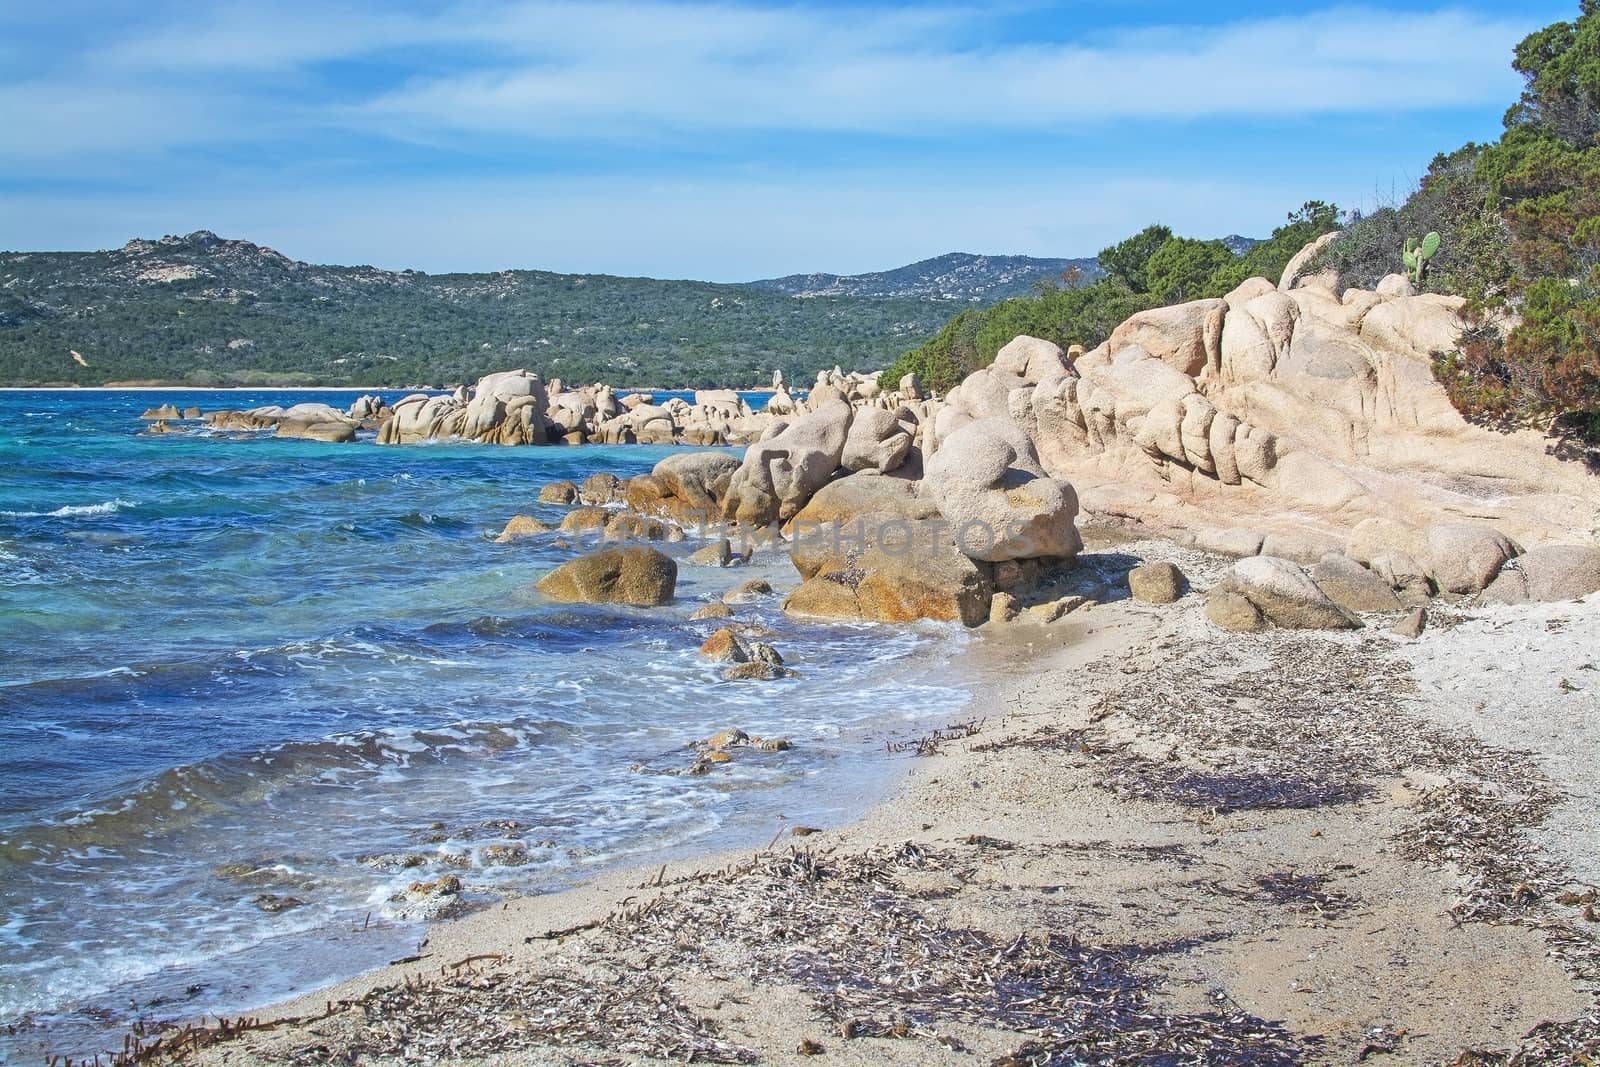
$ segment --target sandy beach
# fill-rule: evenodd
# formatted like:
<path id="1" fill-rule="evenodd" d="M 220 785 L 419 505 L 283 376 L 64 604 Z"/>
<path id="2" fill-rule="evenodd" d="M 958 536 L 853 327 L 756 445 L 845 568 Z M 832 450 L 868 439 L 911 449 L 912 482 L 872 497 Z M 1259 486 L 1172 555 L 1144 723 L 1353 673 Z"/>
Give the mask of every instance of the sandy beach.
<path id="1" fill-rule="evenodd" d="M 1205 622 L 1199 595 L 1163 607 L 1114 600 L 1047 626 L 988 627 L 965 655 L 978 696 L 940 735 L 906 738 L 905 777 L 892 797 L 849 826 L 803 826 L 796 813 L 774 812 L 772 847 L 614 873 L 567 892 L 522 900 L 432 928 L 414 958 L 256 1016 L 243 1030 L 206 1030 L 178 1060 L 203 1064 L 462 1062 L 492 1064 L 681 1062 L 918 1064 L 1191 1063 L 1568 1063 L 1596 1041 L 1596 746 L 1600 739 L 1600 600 L 1497 608 L 1434 605 L 1432 624 L 1415 643 L 1390 633 L 1380 616 L 1353 633 L 1221 634 Z M 1203 589 L 1229 562 L 1151 540 L 1114 545 L 1120 557 L 1173 560 Z"/>

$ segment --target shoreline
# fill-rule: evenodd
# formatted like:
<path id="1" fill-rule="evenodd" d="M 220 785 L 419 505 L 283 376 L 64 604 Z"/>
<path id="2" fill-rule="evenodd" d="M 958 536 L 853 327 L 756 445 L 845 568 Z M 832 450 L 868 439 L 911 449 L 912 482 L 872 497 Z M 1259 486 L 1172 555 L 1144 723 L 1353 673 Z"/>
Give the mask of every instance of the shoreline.
<path id="1" fill-rule="evenodd" d="M 1582 1040 L 1600 962 L 1575 869 L 1595 859 L 1581 794 L 1541 807 L 1534 825 L 1493 834 L 1495 791 L 1542 790 L 1540 766 L 1596 754 L 1600 725 L 1579 736 L 1580 752 L 1547 721 L 1575 691 L 1592 703 L 1600 685 L 1574 673 L 1600 636 L 1599 602 L 1440 612 L 1438 623 L 1410 646 L 1375 624 L 1351 634 L 1281 632 L 1243 639 L 1208 631 L 1195 594 L 1163 608 L 1118 599 L 1053 625 L 977 632 L 948 668 L 972 679 L 973 700 L 957 716 L 980 724 L 909 761 L 886 797 L 848 824 L 797 837 L 781 830 L 767 850 L 732 849 L 602 873 L 556 894 L 526 897 L 431 928 L 415 957 L 251 1014 L 268 1024 L 182 1058 L 183 1063 L 287 1063 L 309 1046 L 377 1056 L 416 1051 L 487 1063 L 546 1063 L 559 1052 L 603 1046 L 635 1063 L 691 1054 L 713 1062 L 804 1062 L 815 1045 L 843 1063 L 968 1063 L 1057 1047 L 1130 1056 L 1136 1050 L 1185 1047 L 1221 1058 L 1252 1049 L 1262 1063 L 1444 1060 L 1470 1048 L 1509 1049 L 1546 1021 L 1559 1025 L 1553 1041 Z M 1087 995 L 1104 997 L 1107 1020 L 1079 1019 L 1076 1039 L 1011 1003 L 977 977 L 1013 956 L 1043 974 L 1031 992 L 1069 1015 Z M 1464 716 L 1452 699 L 1450 666 L 1497 654 L 1517 661 L 1469 685 L 1483 707 L 1503 702 L 1504 719 Z M 1142 559 L 1171 559 L 1203 585 L 1227 563 L 1162 542 L 1117 544 Z M 1545 651 L 1525 642 L 1559 623 L 1570 636 Z M 1531 759 L 1505 748 L 1544 738 Z M 1081 988 L 1079 970 L 1115 981 Z"/>

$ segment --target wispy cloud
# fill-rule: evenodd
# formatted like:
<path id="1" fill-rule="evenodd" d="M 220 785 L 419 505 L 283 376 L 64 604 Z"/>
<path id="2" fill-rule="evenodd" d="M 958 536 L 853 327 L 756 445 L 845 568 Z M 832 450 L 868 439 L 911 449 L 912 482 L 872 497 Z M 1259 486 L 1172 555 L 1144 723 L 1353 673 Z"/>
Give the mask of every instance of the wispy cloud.
<path id="1" fill-rule="evenodd" d="M 203 227 L 280 244 L 293 256 L 437 269 L 513 265 L 730 277 L 811 269 L 866 270 L 964 245 L 968 250 L 1082 254 L 1157 217 L 1191 233 L 1263 232 L 1307 196 L 1358 202 L 1371 189 L 1409 180 L 1435 151 L 1489 135 L 1519 86 L 1508 59 L 1517 39 L 1570 9 L 1570 0 L 1532 0 L 1515 8 L 1485 0 L 1321 7 L 1271 0 L 1253 6 L 1017 0 L 906 5 L 888 0 L 346 0 L 111 5 L 90 0 L 0 6 L 0 236 L 11 247 L 92 247 Z"/>
<path id="2" fill-rule="evenodd" d="M 753 132 L 818 132 L 925 137 L 985 129 L 1053 131 L 1116 121 L 1303 116 L 1464 107 L 1508 99 L 1516 84 L 1505 60 L 1527 21 L 1460 8 L 1407 14 L 1356 6 L 1297 15 L 1103 31 L 1077 41 L 1069 15 L 1053 7 L 1029 11 L 1032 39 L 992 41 L 993 9 L 966 7 L 770 7 L 711 2 L 522 0 L 502 3 L 466 2 L 431 14 L 317 5 L 286 14 L 251 4 L 141 18 L 118 37 L 64 50 L 55 71 L 0 87 L 7 112 L 21 117 L 0 150 L 12 158 L 71 157 L 97 144 L 150 149 L 249 140 L 266 124 L 438 143 L 484 135 L 532 140 L 620 140 Z M 361 77 L 341 77 L 340 68 L 358 66 Z M 1417 47 L 1424 41 L 1449 41 L 1449 48 Z"/>

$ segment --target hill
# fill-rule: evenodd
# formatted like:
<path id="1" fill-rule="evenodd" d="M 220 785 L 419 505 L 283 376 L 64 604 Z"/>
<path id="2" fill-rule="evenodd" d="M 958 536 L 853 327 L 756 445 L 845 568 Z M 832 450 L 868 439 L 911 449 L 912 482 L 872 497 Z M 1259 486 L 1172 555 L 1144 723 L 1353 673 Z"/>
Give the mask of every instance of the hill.
<path id="1" fill-rule="evenodd" d="M 882 366 L 939 330 L 950 312 L 943 303 L 915 298 L 820 297 L 804 301 L 753 286 L 527 271 L 443 275 L 302 263 L 265 247 L 200 231 L 185 236 L 131 241 L 113 251 L 53 253 L 0 252 L 0 384 L 96 384 L 147 380 L 191 384 L 314 384 L 393 386 L 471 381 L 486 372 L 522 365 L 550 376 L 638 385 L 750 385 L 767 383 L 775 366 L 792 379 L 809 378 L 822 366 Z"/>
<path id="2" fill-rule="evenodd" d="M 832 296 L 882 298 L 919 298 L 944 301 L 991 302 L 1031 292 L 1039 281 L 1058 279 L 1065 271 L 1076 269 L 1089 281 L 1102 275 L 1095 258 L 1067 259 L 961 253 L 950 253 L 891 270 L 857 275 L 842 275 L 823 273 L 794 275 L 751 282 L 750 287 L 805 298 Z"/>

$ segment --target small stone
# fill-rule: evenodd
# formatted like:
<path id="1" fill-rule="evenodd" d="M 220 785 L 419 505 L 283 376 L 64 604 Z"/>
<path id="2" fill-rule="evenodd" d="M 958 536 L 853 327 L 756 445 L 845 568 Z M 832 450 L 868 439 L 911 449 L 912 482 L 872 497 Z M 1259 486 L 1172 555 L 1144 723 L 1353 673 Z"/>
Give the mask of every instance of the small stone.
<path id="1" fill-rule="evenodd" d="M 738 604 L 751 602 L 760 598 L 772 595 L 774 591 L 770 583 L 763 579 L 752 579 L 729 591 L 722 597 L 723 602 L 729 604 Z"/>
<path id="2" fill-rule="evenodd" d="M 1011 621 L 1018 613 L 1016 598 L 1011 593 L 1003 592 L 996 592 L 991 597 L 989 617 L 988 621 L 992 624 L 999 624 Z"/>
<path id="3" fill-rule="evenodd" d="M 1258 632 L 1269 628 L 1264 615 L 1249 599 L 1240 594 L 1224 590 L 1214 590 L 1206 597 L 1205 616 L 1220 628 L 1233 632 Z"/>
<path id="4" fill-rule="evenodd" d="M 574 533 L 597 529 L 604 529 L 614 513 L 608 509 L 596 507 L 580 507 L 568 513 L 562 520 L 560 528 L 563 532 Z"/>
<path id="5" fill-rule="evenodd" d="M 705 762 L 709 764 L 717 764 L 731 762 L 733 757 L 725 751 L 721 750 L 714 750 L 707 753 L 702 757 Z"/>
<path id="6" fill-rule="evenodd" d="M 712 633 L 699 648 L 701 655 L 718 662 L 743 664 L 752 660 L 752 649 L 730 628 L 721 628 Z"/>
<path id="7" fill-rule="evenodd" d="M 305 902 L 295 897 L 266 893 L 262 893 L 252 899 L 251 903 L 264 912 L 274 914 L 304 906 Z"/>
<path id="8" fill-rule="evenodd" d="M 754 746 L 760 751 L 769 753 L 792 750 L 793 746 L 789 740 L 780 738 L 770 738 L 766 739 L 759 739 L 753 742 Z"/>
<path id="9" fill-rule="evenodd" d="M 558 481 L 545 485 L 539 492 L 538 499 L 540 503 L 563 504 L 571 504 L 577 500 L 579 493 L 578 487 L 570 481 Z"/>
<path id="10" fill-rule="evenodd" d="M 722 603 L 706 604 L 689 615 L 689 621 L 701 621 L 727 619 L 733 617 L 734 613 L 730 607 Z"/>
<path id="11" fill-rule="evenodd" d="M 1070 595 L 1028 608 L 1029 617 L 1035 622 L 1047 624 L 1055 622 L 1067 615 L 1091 604 L 1089 598 L 1079 595 Z"/>
<path id="12" fill-rule="evenodd" d="M 755 641 L 749 647 L 753 659 L 775 665 L 782 665 L 784 661 L 781 655 L 772 645 Z"/>
<path id="13" fill-rule="evenodd" d="M 518 843 L 507 845 L 491 845 L 483 847 L 479 852 L 479 863 L 483 866 L 520 866 L 529 863 L 529 857 L 526 848 Z"/>
<path id="14" fill-rule="evenodd" d="M 552 531 L 555 527 L 535 517 L 524 515 L 516 515 L 509 519 L 503 531 L 494 539 L 498 543 L 508 543 L 523 538 Z"/>
<path id="15" fill-rule="evenodd" d="M 1418 639 L 1427 625 L 1427 613 L 1425 609 L 1417 606 L 1393 625 L 1391 632 L 1409 639 Z"/>
<path id="16" fill-rule="evenodd" d="M 749 680 L 758 680 L 769 681 L 794 676 L 794 672 L 787 668 L 762 661 L 754 661 L 736 665 L 722 672 L 722 677 L 728 681 Z"/>
<path id="17" fill-rule="evenodd" d="M 693 552 L 688 558 L 689 563 L 706 566 L 725 567 L 729 566 L 733 559 L 731 543 L 728 538 L 721 538 L 716 544 L 706 546 Z"/>
<path id="18" fill-rule="evenodd" d="M 744 731 L 734 728 L 729 728 L 714 734 L 704 742 L 705 746 L 712 749 L 724 749 L 737 745 L 747 744 L 751 741 L 749 737 Z"/>
<path id="19" fill-rule="evenodd" d="M 1169 562 L 1157 562 L 1143 565 L 1132 569 L 1127 576 L 1131 596 L 1138 601 L 1154 604 L 1167 604 L 1175 602 L 1182 596 L 1186 581 L 1182 571 L 1175 565 Z"/>

